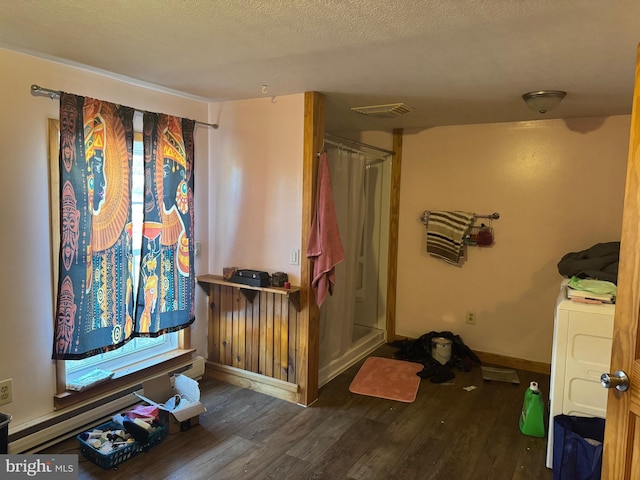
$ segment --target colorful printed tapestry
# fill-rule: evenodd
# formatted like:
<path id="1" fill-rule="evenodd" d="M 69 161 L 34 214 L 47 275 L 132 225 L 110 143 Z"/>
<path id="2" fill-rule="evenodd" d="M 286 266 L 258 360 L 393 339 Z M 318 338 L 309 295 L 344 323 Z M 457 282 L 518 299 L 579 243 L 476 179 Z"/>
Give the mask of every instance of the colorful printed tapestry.
<path id="1" fill-rule="evenodd" d="M 131 207 L 133 140 L 133 109 L 89 98 L 63 93 L 60 99 L 60 260 L 53 358 L 61 360 L 77 360 L 118 348 L 135 336 L 156 336 L 187 327 L 194 321 L 195 276 L 193 270 L 193 199 L 194 121 L 161 114 L 144 113 L 144 143 L 145 193 L 140 272 L 137 302 L 133 290 L 133 231 Z"/>
<path id="2" fill-rule="evenodd" d="M 144 146 L 145 184 L 144 219 L 142 229 L 142 247 L 135 334 L 139 336 L 155 336 L 183 328 L 192 323 L 195 317 L 194 307 L 195 279 L 193 272 L 193 195 L 194 121 L 161 114 L 147 112 L 144 116 L 143 132 Z"/>
<path id="3" fill-rule="evenodd" d="M 131 337 L 133 330 L 131 203 L 130 197 L 133 138 L 133 109 L 94 99 L 62 93 L 60 102 L 60 263 L 53 358 L 77 360 L 121 346 Z"/>

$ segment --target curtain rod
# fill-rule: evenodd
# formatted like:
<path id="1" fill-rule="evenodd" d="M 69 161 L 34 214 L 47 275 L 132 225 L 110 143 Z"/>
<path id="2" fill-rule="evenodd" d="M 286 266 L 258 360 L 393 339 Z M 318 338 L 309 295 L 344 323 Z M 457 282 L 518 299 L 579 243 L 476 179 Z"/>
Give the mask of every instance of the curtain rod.
<path id="1" fill-rule="evenodd" d="M 60 97 L 63 92 L 42 87 L 35 84 L 31 84 L 31 91 L 32 95 L 37 96 L 46 96 L 52 99 L 52 100 Z M 205 126 L 211 127 L 215 129 L 219 128 L 219 124 L 213 124 L 195 120 L 195 123 Z M 147 112 L 137 109 L 134 110 L 144 113 Z"/>
<path id="2" fill-rule="evenodd" d="M 395 151 L 387 150 L 371 145 L 357 141 L 335 135 L 329 133 L 325 133 L 325 138 L 331 139 L 335 139 L 337 141 L 347 142 L 352 144 L 361 146 L 370 149 L 385 153 L 391 155 L 395 155 Z"/>
<path id="3" fill-rule="evenodd" d="M 351 153 L 357 153 L 375 159 L 371 161 L 368 165 L 372 165 L 377 163 L 382 162 L 388 159 L 388 157 L 382 157 L 379 155 L 361 150 L 351 147 L 346 146 L 338 142 L 333 141 L 328 139 L 324 139 L 322 143 L 331 145 L 343 150 L 347 151 Z M 317 154 L 320 155 L 320 153 Z"/>

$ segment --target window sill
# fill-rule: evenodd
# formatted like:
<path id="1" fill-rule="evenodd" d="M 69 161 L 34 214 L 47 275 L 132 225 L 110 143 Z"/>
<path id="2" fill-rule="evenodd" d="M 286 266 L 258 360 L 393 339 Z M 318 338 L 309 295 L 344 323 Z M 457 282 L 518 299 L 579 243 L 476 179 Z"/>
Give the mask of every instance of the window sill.
<path id="1" fill-rule="evenodd" d="M 140 386 L 142 381 L 152 376 L 159 375 L 169 369 L 179 368 L 191 360 L 196 349 L 176 349 L 131 365 L 121 369 L 115 370 L 113 377 L 107 381 L 81 391 L 67 391 L 54 395 L 54 409 L 59 410 L 74 405 L 119 392 L 123 390 Z"/>

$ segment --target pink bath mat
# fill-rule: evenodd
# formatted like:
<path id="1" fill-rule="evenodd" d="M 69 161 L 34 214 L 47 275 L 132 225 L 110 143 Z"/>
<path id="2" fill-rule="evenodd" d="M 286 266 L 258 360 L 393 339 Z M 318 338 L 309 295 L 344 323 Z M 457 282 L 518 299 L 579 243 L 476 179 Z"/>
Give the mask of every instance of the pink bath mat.
<path id="1" fill-rule="evenodd" d="M 415 401 L 421 378 L 416 374 L 424 369 L 423 364 L 379 357 L 368 357 L 353 380 L 349 388 L 350 392 L 358 394 L 394 400 L 409 403 Z"/>

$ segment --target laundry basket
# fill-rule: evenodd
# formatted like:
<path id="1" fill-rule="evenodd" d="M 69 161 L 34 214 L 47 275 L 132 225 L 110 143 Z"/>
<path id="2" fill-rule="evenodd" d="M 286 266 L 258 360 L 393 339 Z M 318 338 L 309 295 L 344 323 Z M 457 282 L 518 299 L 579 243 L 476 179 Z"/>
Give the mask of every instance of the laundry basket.
<path id="1" fill-rule="evenodd" d="M 553 480 L 600 480 L 601 476 L 603 445 L 605 424 L 605 419 L 594 417 L 583 417 L 560 414 L 554 417 L 553 464 Z"/>
<path id="2" fill-rule="evenodd" d="M 8 454 L 8 426 L 11 421 L 12 417 L 11 415 L 0 412 L 0 454 Z"/>

